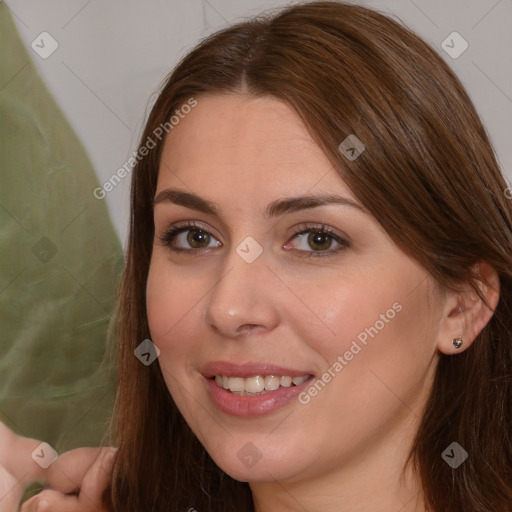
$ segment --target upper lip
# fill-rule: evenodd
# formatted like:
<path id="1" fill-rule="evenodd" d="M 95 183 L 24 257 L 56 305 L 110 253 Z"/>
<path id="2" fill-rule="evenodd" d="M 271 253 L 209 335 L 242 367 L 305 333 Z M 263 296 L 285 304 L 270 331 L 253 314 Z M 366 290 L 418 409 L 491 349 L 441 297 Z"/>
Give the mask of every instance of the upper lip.
<path id="1" fill-rule="evenodd" d="M 215 361 L 207 364 L 201 369 L 201 373 L 204 377 L 209 378 L 219 375 L 225 376 L 245 378 L 264 375 L 287 376 L 296 377 L 308 375 L 312 375 L 311 371 L 307 371 L 287 368 L 268 363 L 236 363 L 225 361 Z"/>

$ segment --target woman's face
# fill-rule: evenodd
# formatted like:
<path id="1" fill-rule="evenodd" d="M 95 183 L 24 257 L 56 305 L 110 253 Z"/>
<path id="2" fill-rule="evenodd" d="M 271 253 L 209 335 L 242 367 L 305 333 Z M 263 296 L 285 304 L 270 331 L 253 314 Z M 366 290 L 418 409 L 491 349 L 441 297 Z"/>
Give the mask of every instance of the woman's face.
<path id="1" fill-rule="evenodd" d="M 346 186 L 291 107 L 276 99 L 231 94 L 197 98 L 197 106 L 179 121 L 165 141 L 154 205 L 155 238 L 147 286 L 147 309 L 152 340 L 161 351 L 158 361 L 170 392 L 182 415 L 218 465 L 233 477 L 247 482 L 296 481 L 355 467 L 365 460 L 389 461 L 404 451 L 418 422 L 437 362 L 436 349 L 443 303 L 426 271 L 397 247 Z"/>

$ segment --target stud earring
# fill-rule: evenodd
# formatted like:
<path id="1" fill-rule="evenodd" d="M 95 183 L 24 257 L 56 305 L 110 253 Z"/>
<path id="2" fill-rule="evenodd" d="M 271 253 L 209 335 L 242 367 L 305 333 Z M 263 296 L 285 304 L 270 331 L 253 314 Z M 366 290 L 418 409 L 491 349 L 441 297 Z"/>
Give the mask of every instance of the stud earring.
<path id="1" fill-rule="evenodd" d="M 455 348 L 458 349 L 462 346 L 463 342 L 462 337 L 458 336 L 460 337 L 453 339 L 452 343 Z"/>

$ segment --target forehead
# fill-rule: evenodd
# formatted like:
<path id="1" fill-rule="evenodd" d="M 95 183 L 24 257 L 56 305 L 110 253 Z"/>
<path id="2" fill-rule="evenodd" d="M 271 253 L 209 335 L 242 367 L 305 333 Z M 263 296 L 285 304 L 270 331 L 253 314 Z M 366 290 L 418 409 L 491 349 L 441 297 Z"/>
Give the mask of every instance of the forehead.
<path id="1" fill-rule="evenodd" d="M 298 114 L 284 102 L 272 97 L 254 97 L 243 94 L 222 94 L 197 97 L 197 106 L 184 116 L 167 137 L 162 156 L 158 184 L 158 191 L 171 186 L 182 185 L 197 192 L 205 191 L 206 196 L 210 192 L 229 197 L 230 192 L 249 200 L 262 196 L 296 195 L 314 191 L 324 192 L 336 190 L 347 195 L 351 194 L 320 147 L 315 143 Z"/>

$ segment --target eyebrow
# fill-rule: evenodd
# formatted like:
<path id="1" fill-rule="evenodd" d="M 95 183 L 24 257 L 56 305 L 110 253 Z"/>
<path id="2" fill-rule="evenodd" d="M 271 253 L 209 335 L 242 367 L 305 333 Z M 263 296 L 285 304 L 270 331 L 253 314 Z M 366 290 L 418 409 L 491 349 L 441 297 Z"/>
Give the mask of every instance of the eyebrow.
<path id="1" fill-rule="evenodd" d="M 264 213 L 265 218 L 273 218 L 288 213 L 321 206 L 335 204 L 352 207 L 366 214 L 370 214 L 366 208 L 350 199 L 338 195 L 328 194 L 308 196 L 302 196 L 285 198 L 274 201 L 268 205 Z M 220 216 L 220 207 L 215 203 L 207 200 L 195 194 L 175 189 L 165 189 L 154 198 L 153 207 L 161 203 L 171 203 L 200 211 L 211 215 Z"/>

